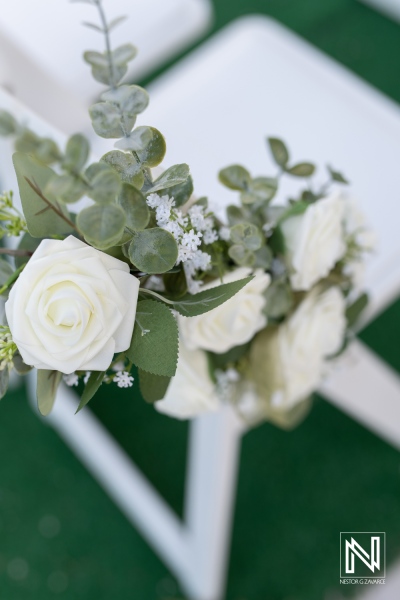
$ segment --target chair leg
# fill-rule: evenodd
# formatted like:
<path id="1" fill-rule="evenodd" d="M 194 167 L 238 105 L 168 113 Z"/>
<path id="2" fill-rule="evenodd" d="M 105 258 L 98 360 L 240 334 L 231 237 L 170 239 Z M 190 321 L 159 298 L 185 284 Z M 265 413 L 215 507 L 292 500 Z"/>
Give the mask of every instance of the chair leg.
<path id="1" fill-rule="evenodd" d="M 321 386 L 319 391 L 328 400 L 396 447 L 400 448 L 400 376 L 388 365 L 364 344 L 357 339 L 352 342 L 344 355 L 339 359 L 337 367 Z"/>

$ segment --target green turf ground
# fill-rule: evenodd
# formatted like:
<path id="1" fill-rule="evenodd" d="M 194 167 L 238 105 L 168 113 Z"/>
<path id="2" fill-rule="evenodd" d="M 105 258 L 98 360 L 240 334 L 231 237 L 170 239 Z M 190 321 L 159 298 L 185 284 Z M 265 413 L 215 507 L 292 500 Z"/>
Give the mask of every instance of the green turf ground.
<path id="1" fill-rule="evenodd" d="M 289 435 L 266 424 L 247 434 L 243 443 L 228 584 L 227 600 L 326 600 L 357 591 L 339 587 L 339 531 L 387 531 L 389 561 L 400 555 L 400 454 L 322 400 L 317 400 L 314 410 L 304 424 Z M 168 600 L 180 597 L 172 578 L 150 549 L 52 430 L 38 420 L 32 413 L 22 392 L 15 392 L 2 401 L 0 411 L 0 600 Z M 243 14 L 258 13 L 270 14 L 400 102 L 400 27 L 354 0 L 215 0 L 216 19 L 214 31 Z M 95 410 L 178 513 L 182 511 L 187 425 L 165 418 L 127 391 L 111 397 L 108 389 L 95 401 Z M 396 304 L 362 334 L 364 340 L 400 371 L 400 302 Z"/>

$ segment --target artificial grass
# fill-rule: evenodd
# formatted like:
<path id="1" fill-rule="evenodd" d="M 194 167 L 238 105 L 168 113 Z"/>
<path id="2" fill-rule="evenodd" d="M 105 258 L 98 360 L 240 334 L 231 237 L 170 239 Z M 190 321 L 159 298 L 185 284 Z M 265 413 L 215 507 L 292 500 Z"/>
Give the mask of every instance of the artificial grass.
<path id="1" fill-rule="evenodd" d="M 266 424 L 245 435 L 243 441 L 227 595 L 227 600 L 322 600 L 328 593 L 345 595 L 359 591 L 353 586 L 339 588 L 339 531 L 387 531 L 389 561 L 400 553 L 400 508 L 399 453 L 321 399 L 309 417 L 295 432 L 286 433 Z M 49 600 L 57 597 L 67 600 L 166 600 L 178 596 L 177 588 L 167 570 L 59 438 L 32 413 L 21 391 L 10 394 L 0 407 L 0 600 Z M 354 0 L 215 0 L 216 19 L 213 32 L 240 15 L 259 12 L 273 16 L 400 102 L 400 85 L 398 58 L 400 51 L 400 27 Z M 188 425 L 160 415 L 129 390 L 111 394 L 107 387 L 93 403 L 94 410 L 177 512 L 182 512 Z M 400 371 L 400 302 L 396 304 L 362 334 L 363 339 Z"/>

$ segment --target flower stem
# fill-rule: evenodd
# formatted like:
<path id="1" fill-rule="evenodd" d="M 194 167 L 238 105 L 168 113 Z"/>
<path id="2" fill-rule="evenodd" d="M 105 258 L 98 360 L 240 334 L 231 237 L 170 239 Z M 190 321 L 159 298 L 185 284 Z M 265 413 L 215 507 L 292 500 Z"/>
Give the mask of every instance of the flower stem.
<path id="1" fill-rule="evenodd" d="M 149 294 L 166 303 L 173 306 L 176 303 L 173 301 L 169 300 L 153 291 L 146 288 L 141 288 L 140 291 L 140 293 L 145 293 Z"/>

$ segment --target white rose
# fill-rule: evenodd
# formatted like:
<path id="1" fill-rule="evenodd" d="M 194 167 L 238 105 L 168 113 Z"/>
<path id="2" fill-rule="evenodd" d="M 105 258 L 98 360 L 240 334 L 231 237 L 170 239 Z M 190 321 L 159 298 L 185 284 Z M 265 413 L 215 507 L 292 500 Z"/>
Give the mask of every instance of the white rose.
<path id="1" fill-rule="evenodd" d="M 318 289 L 314 289 L 303 301 L 294 313 L 278 330 L 277 343 L 278 347 L 276 364 L 271 366 L 275 371 L 275 378 L 277 382 L 271 401 L 273 406 L 287 408 L 304 399 L 318 387 L 326 369 L 326 358 L 339 351 L 343 343 L 346 328 L 345 309 L 345 300 L 339 288 L 333 287 L 322 293 Z"/>
<path id="2" fill-rule="evenodd" d="M 266 302 L 263 293 L 270 283 L 270 275 L 259 269 L 254 272 L 254 278 L 234 296 L 225 303 L 211 311 L 195 317 L 188 318 L 180 316 L 179 323 L 181 334 L 185 345 L 192 350 L 199 348 L 217 353 L 224 353 L 232 348 L 246 343 L 252 339 L 256 333 L 266 326 L 267 320 L 263 312 Z M 229 283 L 246 277 L 251 274 L 251 268 L 242 267 L 224 276 L 223 283 Z M 219 279 L 203 286 L 202 291 L 221 285 Z"/>
<path id="3" fill-rule="evenodd" d="M 289 218 L 283 222 L 281 227 L 288 254 L 288 260 L 293 272 L 291 276 L 291 282 L 293 289 L 307 291 L 322 278 L 326 277 L 339 259 L 345 254 L 346 248 L 344 237 L 344 216 L 345 204 L 344 199 L 340 194 L 335 193 L 310 205 L 302 215 L 294 216 Z"/>
<path id="4" fill-rule="evenodd" d="M 40 369 L 57 370 L 67 375 L 77 370 L 90 370 L 103 371 L 109 367 L 114 353 L 126 350 L 130 345 L 135 317 L 139 285 L 138 280 L 130 274 L 128 265 L 91 247 L 71 236 L 62 241 L 46 239 L 42 241 L 11 290 L 6 306 L 6 314 L 12 335 L 25 363 Z"/>
<path id="5" fill-rule="evenodd" d="M 200 350 L 191 350 L 187 349 L 181 339 L 178 363 L 176 374 L 171 380 L 166 394 L 163 400 L 156 402 L 155 406 L 158 411 L 180 419 L 187 419 L 197 416 L 202 413 L 215 410 L 219 407 L 220 402 L 216 393 L 214 385 L 209 376 L 206 356 L 204 352 Z"/>

